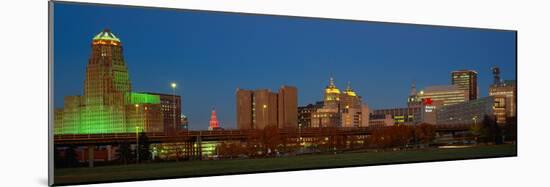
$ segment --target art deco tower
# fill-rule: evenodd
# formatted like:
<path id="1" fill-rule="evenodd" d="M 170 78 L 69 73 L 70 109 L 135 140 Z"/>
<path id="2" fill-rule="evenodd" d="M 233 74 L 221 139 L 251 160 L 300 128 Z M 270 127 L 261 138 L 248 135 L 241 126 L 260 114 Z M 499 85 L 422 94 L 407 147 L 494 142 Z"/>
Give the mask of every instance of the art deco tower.
<path id="1" fill-rule="evenodd" d="M 325 105 L 335 105 L 335 107 L 340 100 L 340 96 L 341 92 L 340 91 L 335 85 L 333 77 L 330 77 L 329 81 L 329 85 L 325 88 L 324 99 Z"/>
<path id="2" fill-rule="evenodd" d="M 127 95 L 131 90 L 131 88 L 128 71 L 122 53 L 122 43 L 109 29 L 105 29 L 94 37 L 91 44 L 92 50 L 86 69 L 86 76 L 84 84 L 84 91 L 83 100 L 82 123 L 80 127 L 80 132 L 111 133 L 128 131 L 130 127 L 126 127 L 125 107 L 128 98 Z"/>

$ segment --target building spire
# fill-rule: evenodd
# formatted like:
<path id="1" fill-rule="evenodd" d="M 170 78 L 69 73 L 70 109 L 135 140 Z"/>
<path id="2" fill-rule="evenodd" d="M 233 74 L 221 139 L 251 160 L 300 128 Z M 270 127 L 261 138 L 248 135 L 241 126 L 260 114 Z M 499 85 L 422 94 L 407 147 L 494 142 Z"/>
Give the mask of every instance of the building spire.
<path id="1" fill-rule="evenodd" d="M 346 91 L 353 91 L 351 87 L 351 81 L 349 81 L 348 80 L 347 85 Z"/>
<path id="2" fill-rule="evenodd" d="M 415 81 L 413 81 L 411 87 L 411 94 L 409 95 L 416 95 L 417 93 Z"/>
<path id="3" fill-rule="evenodd" d="M 210 122 L 209 130 L 212 130 L 219 129 L 219 123 L 217 119 L 215 108 L 213 106 L 212 110 Z"/>
<path id="4" fill-rule="evenodd" d="M 334 77 L 333 79 L 332 72 L 330 75 L 329 82 L 329 86 L 327 87 L 332 88 L 336 88 L 334 81 Z"/>

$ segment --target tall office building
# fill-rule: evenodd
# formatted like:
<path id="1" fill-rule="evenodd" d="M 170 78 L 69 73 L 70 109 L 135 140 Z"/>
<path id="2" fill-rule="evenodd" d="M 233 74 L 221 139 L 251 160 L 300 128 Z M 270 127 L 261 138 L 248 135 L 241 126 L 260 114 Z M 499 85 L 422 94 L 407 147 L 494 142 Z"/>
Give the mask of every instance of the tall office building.
<path id="1" fill-rule="evenodd" d="M 280 128 L 287 127 L 297 127 L 298 120 L 297 107 L 297 90 L 295 87 L 287 86 L 282 86 L 278 93 L 274 93 L 267 89 L 250 90 L 238 89 L 236 94 L 237 106 L 237 127 L 240 129 L 262 129 L 268 126 L 276 126 Z"/>
<path id="2" fill-rule="evenodd" d="M 438 102 L 441 101 L 443 106 L 444 105 L 451 105 L 461 103 L 467 101 L 468 101 L 468 96 L 467 92 L 456 85 L 442 85 L 438 86 L 431 86 L 427 87 L 423 90 L 421 90 L 418 96 L 421 100 L 424 100 L 429 99 L 429 101 L 434 101 Z"/>
<path id="3" fill-rule="evenodd" d="M 237 128 L 240 129 L 255 129 L 256 119 L 255 120 L 256 110 L 255 103 L 253 100 L 253 95 L 254 91 L 241 89 L 238 88 L 236 92 L 236 98 L 237 104 L 236 102 L 237 124 Z"/>
<path id="4" fill-rule="evenodd" d="M 302 106 L 298 107 L 298 126 L 303 128 L 307 128 L 312 127 L 312 114 L 318 110 L 319 109 L 323 107 L 324 102 L 323 101 L 319 101 L 314 104 L 309 104 L 305 106 Z"/>
<path id="5" fill-rule="evenodd" d="M 86 77 L 84 83 L 84 107 L 82 108 L 81 119 L 80 132 L 124 132 L 135 127 L 129 127 L 125 125 L 125 100 L 126 102 L 125 94 L 131 91 L 131 86 L 127 69 L 122 53 L 122 46 L 120 41 L 110 30 L 105 29 L 94 37 L 92 43 L 92 50 L 86 70 Z"/>
<path id="6" fill-rule="evenodd" d="M 349 81 L 347 87 L 342 93 L 336 86 L 333 77 L 330 77 L 329 84 L 324 91 L 324 97 L 323 106 L 311 113 L 311 127 L 359 127 L 368 124 L 368 121 L 364 123 L 365 115 L 361 115 L 364 111 L 361 97 L 351 88 L 351 84 Z M 368 108 L 366 108 L 367 112 Z"/>
<path id="7" fill-rule="evenodd" d="M 340 98 L 341 113 L 342 113 L 341 117 L 342 122 L 341 123 L 343 127 L 358 127 L 362 126 L 362 108 L 361 97 L 357 95 L 355 91 L 351 88 L 351 82 L 348 82 L 347 88 L 344 91 L 341 95 Z"/>
<path id="8" fill-rule="evenodd" d="M 495 101 L 494 100 L 494 105 L 495 111 L 494 111 L 497 123 L 502 124 L 506 123 L 506 118 L 511 117 L 516 117 L 517 111 L 516 99 L 517 97 L 517 88 L 515 80 L 508 80 L 502 81 L 500 78 L 500 71 L 497 67 L 493 68 L 494 82 L 489 88 L 489 96 L 493 97 Z"/>
<path id="9" fill-rule="evenodd" d="M 163 118 L 163 113 L 162 108 L 160 104 L 160 97 L 156 95 L 153 95 L 145 93 L 136 93 L 132 92 L 130 95 L 130 103 L 126 105 L 126 114 L 127 124 L 133 132 L 137 131 L 150 132 L 163 132 L 165 129 Z M 131 129 L 137 127 L 138 129 Z"/>
<path id="10" fill-rule="evenodd" d="M 458 70 L 460 71 L 455 71 L 451 72 L 451 76 L 452 84 L 458 86 L 460 90 L 462 90 L 466 91 L 467 95 L 467 100 L 474 100 L 478 98 L 478 93 L 477 76 L 477 72 L 472 70 Z"/>
<path id="11" fill-rule="evenodd" d="M 407 100 L 407 106 L 410 107 L 416 107 L 422 104 L 422 102 L 418 95 L 416 87 L 416 84 L 413 82 L 411 86 L 411 92 Z"/>
<path id="12" fill-rule="evenodd" d="M 279 89 L 278 98 L 278 127 L 297 127 L 298 123 L 297 100 L 297 88 L 290 86 L 283 86 Z"/>
<path id="13" fill-rule="evenodd" d="M 339 89 L 335 86 L 335 83 L 333 77 L 330 77 L 329 81 L 329 85 L 325 88 L 324 97 L 324 105 L 327 106 L 331 106 L 338 107 L 337 105 L 339 104 L 341 93 Z"/>
<path id="14" fill-rule="evenodd" d="M 164 127 L 163 127 L 165 132 L 170 133 L 174 133 L 178 131 L 182 130 L 181 119 L 181 115 L 182 111 L 181 106 L 181 97 L 178 95 L 167 94 L 159 93 L 155 93 L 149 92 L 145 94 L 154 95 L 159 96 L 161 108 Z"/>
<path id="15" fill-rule="evenodd" d="M 84 94 L 81 96 L 66 96 L 64 99 L 64 107 L 55 109 L 54 118 L 54 134 L 86 134 L 109 133 L 124 133 L 140 131 L 151 132 L 162 132 L 164 129 L 159 96 L 143 93 L 137 93 L 131 92 L 131 86 L 128 71 L 122 53 L 123 50 L 121 41 L 109 29 L 105 29 L 92 39 L 91 48 L 92 49 L 86 69 L 86 75 L 84 83 Z"/>
<path id="16" fill-rule="evenodd" d="M 346 96 L 348 94 L 344 94 L 336 87 L 335 82 L 333 77 L 330 77 L 328 86 L 324 90 L 324 95 L 323 106 L 312 113 L 311 118 L 311 127 L 341 127 L 343 119 L 341 111 L 342 104 L 341 100 L 342 96 Z M 349 117 L 345 119 L 349 119 Z"/>

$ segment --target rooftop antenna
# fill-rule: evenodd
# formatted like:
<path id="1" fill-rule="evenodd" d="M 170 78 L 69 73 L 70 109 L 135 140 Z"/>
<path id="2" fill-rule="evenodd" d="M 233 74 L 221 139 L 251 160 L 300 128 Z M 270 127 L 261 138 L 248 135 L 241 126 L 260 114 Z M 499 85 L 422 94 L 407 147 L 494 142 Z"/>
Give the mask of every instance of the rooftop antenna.
<path id="1" fill-rule="evenodd" d="M 494 80 L 493 84 L 497 85 L 501 83 L 500 74 L 500 69 L 496 66 L 492 68 L 492 72 L 493 74 Z"/>

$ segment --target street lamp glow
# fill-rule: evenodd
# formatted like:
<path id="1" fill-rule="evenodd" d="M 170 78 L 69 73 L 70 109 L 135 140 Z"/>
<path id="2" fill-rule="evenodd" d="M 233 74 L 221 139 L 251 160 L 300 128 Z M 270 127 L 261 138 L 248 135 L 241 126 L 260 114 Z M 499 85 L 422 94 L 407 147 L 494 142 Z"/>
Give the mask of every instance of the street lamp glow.
<path id="1" fill-rule="evenodd" d="M 267 108 L 267 105 L 264 104 L 263 107 L 264 109 Z"/>
<path id="2" fill-rule="evenodd" d="M 173 121 L 172 127 L 175 131 L 176 127 L 176 98 L 175 94 L 176 86 L 177 86 L 175 82 L 173 82 L 171 83 L 172 93 L 172 99 L 173 107 L 172 105 L 173 109 L 172 107 L 173 113 L 172 115 Z"/>
<path id="3" fill-rule="evenodd" d="M 139 104 L 135 104 L 136 109 L 138 106 L 139 108 Z"/>

